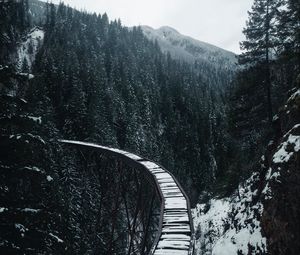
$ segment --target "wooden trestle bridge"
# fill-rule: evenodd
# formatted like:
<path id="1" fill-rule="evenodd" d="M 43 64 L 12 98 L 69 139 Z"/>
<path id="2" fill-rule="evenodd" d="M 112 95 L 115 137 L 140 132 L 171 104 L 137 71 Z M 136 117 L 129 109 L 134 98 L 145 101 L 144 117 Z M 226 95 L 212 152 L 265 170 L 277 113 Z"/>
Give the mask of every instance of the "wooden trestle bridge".
<path id="1" fill-rule="evenodd" d="M 189 199 L 173 175 L 161 166 L 149 160 L 128 152 L 122 150 L 106 147 L 91 143 L 77 141 L 61 140 L 62 143 L 80 147 L 80 149 L 85 149 L 97 151 L 99 153 L 107 156 L 115 160 L 119 160 L 128 166 L 137 169 L 147 175 L 147 180 L 151 181 L 151 186 L 155 189 L 154 193 L 158 199 L 157 220 L 156 229 L 152 235 L 152 239 L 151 244 L 147 250 L 144 245 L 141 249 L 133 248 L 127 248 L 127 254 L 139 254 L 162 255 L 194 255 L 194 230 Z M 151 237 L 151 234 L 143 233 L 144 239 Z M 139 241 L 131 241 L 129 246 L 133 246 Z M 137 233 L 139 229 L 134 230 Z"/>

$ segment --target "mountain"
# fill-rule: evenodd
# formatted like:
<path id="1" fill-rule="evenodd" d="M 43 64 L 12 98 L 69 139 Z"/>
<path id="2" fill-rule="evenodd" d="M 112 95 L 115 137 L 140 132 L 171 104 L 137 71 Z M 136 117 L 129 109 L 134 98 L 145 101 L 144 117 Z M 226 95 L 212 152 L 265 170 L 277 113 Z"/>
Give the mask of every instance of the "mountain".
<path id="1" fill-rule="evenodd" d="M 158 218 L 159 203 L 153 200 L 155 193 L 147 176 L 139 176 L 139 171 L 103 155 L 99 157 L 92 152 L 67 148 L 57 141 L 61 139 L 81 140 L 127 150 L 159 162 L 174 174 L 190 198 L 192 206 L 197 205 L 194 211 L 196 244 L 197 254 L 237 255 L 298 255 L 300 248 L 299 198 L 300 190 L 300 68 L 297 50 L 284 52 L 271 66 L 272 96 L 274 113 L 279 112 L 272 121 L 268 121 L 266 77 L 264 64 L 236 70 L 234 54 L 182 35 L 173 29 L 166 27 L 156 30 L 148 28 L 148 37 L 144 27 L 127 28 L 117 21 L 110 21 L 106 14 L 98 15 L 78 11 L 64 5 L 44 4 L 35 0 L 4 1 L 0 6 L 0 225 L 0 254 L 119 254 L 128 252 L 134 238 L 129 233 L 140 235 L 142 228 L 149 226 L 148 213 Z M 153 210 L 143 204 L 153 201 Z M 151 241 L 144 242 L 143 247 L 151 248 Z M 141 207 L 143 211 L 141 216 L 136 209 Z M 133 231 L 135 223 L 138 231 Z M 297 32 L 291 29 L 293 36 Z"/>
<path id="2" fill-rule="evenodd" d="M 173 59 L 185 62 L 194 68 L 195 72 L 201 75 L 203 81 L 209 88 L 220 88 L 223 92 L 232 82 L 237 69 L 237 62 L 235 54 L 215 46 L 192 38 L 181 34 L 173 28 L 165 26 L 158 29 L 154 29 L 148 26 L 141 26 L 140 28 L 147 39 L 151 41 L 157 41 L 160 50 L 164 53 L 170 53 Z M 39 26 L 45 22 L 46 14 L 46 3 L 36 0 L 29 0 L 29 13 L 32 24 Z M 126 28 L 131 32 L 134 28 Z"/>
<path id="3" fill-rule="evenodd" d="M 226 168 L 220 155 L 226 150 L 224 112 L 218 89 L 209 85 L 228 78 L 203 65 L 203 72 L 195 73 L 189 63 L 175 60 L 163 53 L 157 45 L 146 38 L 140 28 L 128 29 L 116 21 L 110 21 L 106 14 L 93 15 L 70 8 L 62 4 L 57 5 L 50 4 L 44 8 L 30 0 L 30 7 L 25 0 L 15 4 L 10 2 L 0 8 L 0 16 L 4 25 L 0 27 L 0 44 L 5 45 L 0 51 L 0 186 L 5 188 L 0 191 L 0 254 L 31 254 L 119 254 L 128 247 L 126 218 L 131 219 L 131 211 L 135 214 L 136 195 L 143 192 L 133 189 L 132 181 L 140 185 L 132 171 L 117 179 L 116 173 L 119 169 L 105 159 L 91 170 L 85 169 L 85 158 L 70 151 L 57 142 L 60 138 L 93 142 L 134 152 L 157 161 L 174 173 L 189 195 L 193 203 L 197 202 L 198 193 L 216 181 L 216 176 Z M 116 187 L 120 187 L 119 195 L 126 189 L 132 193 L 122 197 L 122 202 L 115 200 Z M 35 18 L 40 16 L 45 8 L 45 14 L 41 23 Z M 122 179 L 122 187 L 117 183 Z"/>
<path id="4" fill-rule="evenodd" d="M 233 70 L 236 69 L 236 55 L 231 52 L 215 46 L 192 38 L 181 34 L 173 28 L 167 26 L 163 26 L 158 29 L 154 29 L 148 26 L 142 26 L 141 28 L 148 39 L 156 41 L 164 52 L 169 52 L 173 58 L 186 61 L 190 63 L 199 62 L 203 62 L 214 66 L 218 68 Z"/>
<path id="5" fill-rule="evenodd" d="M 173 28 L 168 26 L 162 26 L 158 30 L 146 25 L 141 27 L 144 34 L 149 40 L 156 41 L 163 52 L 169 52 L 173 58 L 194 64 L 196 62 L 227 70 L 235 70 L 237 67 L 237 62 L 236 55 L 232 52 L 226 50 L 208 43 L 200 41 L 188 36 L 183 35 Z M 38 0 L 29 0 L 29 12 L 34 23 L 42 22 L 45 19 L 46 3 Z"/>

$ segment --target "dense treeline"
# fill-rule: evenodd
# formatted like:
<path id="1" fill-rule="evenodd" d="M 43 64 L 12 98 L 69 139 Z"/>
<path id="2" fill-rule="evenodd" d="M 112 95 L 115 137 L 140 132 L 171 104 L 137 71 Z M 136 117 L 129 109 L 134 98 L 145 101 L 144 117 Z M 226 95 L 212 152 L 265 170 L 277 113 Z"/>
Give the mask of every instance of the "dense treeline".
<path id="1" fill-rule="evenodd" d="M 226 167 L 225 152 L 227 148 L 223 130 L 226 125 L 224 121 L 224 101 L 221 96 L 222 92 L 204 82 L 200 74 L 189 65 L 172 60 L 170 56 L 162 54 L 157 44 L 146 39 L 140 28 L 127 29 L 118 21 L 109 21 L 107 14 L 99 15 L 80 12 L 61 4 L 57 6 L 50 4 L 44 6 L 46 19 L 38 24 L 45 34 L 32 67 L 25 60 L 23 66 L 16 67 L 16 50 L 26 39 L 33 22 L 38 22 L 29 15 L 27 0 L 1 3 L 1 54 L 6 57 L 1 58 L 1 136 L 0 160 L 1 166 L 1 250 L 7 254 L 19 252 L 75 254 L 93 253 L 116 254 L 127 245 L 123 232 L 125 220 L 124 204 L 115 208 L 115 185 L 118 180 L 115 167 L 101 163 L 98 169 L 92 168 L 88 170 L 81 154 L 62 146 L 56 140 L 60 138 L 83 140 L 126 149 L 160 162 L 175 174 L 195 202 L 201 190 L 210 189 Z M 132 188 L 131 179 L 127 177 L 122 185 Z M 130 204 L 135 204 L 135 196 L 127 197 Z M 26 72 L 32 72 L 36 78 L 31 77 Z M 114 212 L 117 216 L 111 217 Z M 15 18 L 11 23 L 13 14 Z"/>
<path id="2" fill-rule="evenodd" d="M 229 93 L 230 97 L 228 117 L 230 133 L 232 137 L 235 150 L 234 156 L 227 159 L 231 161 L 229 171 L 227 175 L 231 182 L 237 184 L 241 178 L 246 178 L 250 172 L 258 169 L 258 163 L 260 157 L 273 135 L 273 125 L 277 120 L 276 114 L 289 95 L 289 91 L 296 86 L 300 71 L 300 5 L 299 1 L 291 0 L 278 0 L 274 1 L 266 0 L 255 0 L 249 15 L 249 19 L 243 32 L 247 39 L 241 43 L 241 47 L 244 51 L 239 57 L 240 64 L 242 65 L 242 69 L 238 74 L 234 86 Z"/>
<path id="3" fill-rule="evenodd" d="M 8 5 L 1 2 L 0 15 L 1 19 L 0 28 L 0 46 L 1 44 L 0 53 L 0 58 L 1 62 L 8 61 L 7 57 L 9 57 L 7 53 L 15 47 L 18 41 L 22 35 L 28 27 L 30 21 L 29 20 L 28 7 L 28 2 L 26 2 L 22 5 L 15 1 L 11 1 L 13 2 Z M 11 15 L 7 15 L 8 11 Z"/>
<path id="4" fill-rule="evenodd" d="M 0 237 L 1 243 L 0 252 L 4 254 L 16 254 L 51 253 L 51 251 L 63 252 L 64 246 L 57 235 L 64 227 L 61 215 L 63 210 L 59 191 L 53 181 L 61 175 L 58 171 L 57 159 L 53 145 L 42 138 L 47 134 L 49 140 L 54 133 L 47 132 L 52 128 L 42 125 L 42 118 L 34 115 L 35 107 L 32 108 L 26 98 L 26 91 L 29 86 L 31 75 L 20 72 L 10 64 L 11 56 L 19 41 L 29 28 L 28 1 L 16 2 L 11 2 L 1 3 L 0 9 L 1 15 L 1 33 L 0 88 L 0 174 L 1 178 L 0 189 Z"/>
<path id="5" fill-rule="evenodd" d="M 284 99 L 286 92 L 294 86 L 299 69 L 299 12 L 299 2 L 292 0 L 283 1 L 255 0 L 245 31 L 247 40 L 241 44 L 245 52 L 240 57 L 241 69 L 234 84 L 228 88 L 212 85 L 213 81 L 224 85 L 228 80 L 225 73 L 219 73 L 219 77 L 204 71 L 206 66 L 194 66 L 176 61 L 161 52 L 157 43 L 147 40 L 139 28 L 124 28 L 120 21 L 109 21 L 107 14 L 99 15 L 77 11 L 64 5 L 44 4 L 40 6 L 34 1 L 38 15 L 34 15 L 29 2 L 23 0 L 0 3 L 0 97 L 0 128 L 1 132 L 0 155 L 1 178 L 0 211 L 1 217 L 0 226 L 1 249 L 7 254 L 27 252 L 73 254 L 95 253 L 116 254 L 126 246 L 126 237 L 123 233 L 125 211 L 122 203 L 116 208 L 116 203 L 115 184 L 120 183 L 116 166 L 112 163 L 92 162 L 89 169 L 80 153 L 62 146 L 56 141 L 60 138 L 88 141 L 124 149 L 143 155 L 159 162 L 174 173 L 190 196 L 193 203 L 197 201 L 202 191 L 228 194 L 255 168 L 262 151 L 272 134 L 273 115 Z M 22 66 L 16 66 L 16 51 L 34 24 L 45 32 L 45 37 L 39 48 L 33 66 L 25 61 Z M 122 182 L 124 189 L 130 186 L 132 180 L 129 174 Z M 123 202 L 134 204 L 129 195 Z M 41 19 L 41 10 L 45 11 L 45 19 Z M 26 72 L 32 72 L 36 78 L 31 77 Z M 139 193 L 132 189 L 132 194 Z"/>
<path id="6" fill-rule="evenodd" d="M 37 95 L 35 100 L 41 100 L 41 95 L 51 102 L 54 116 L 54 123 L 64 138 L 92 141 L 98 143 L 122 148 L 144 155 L 160 162 L 175 173 L 179 179 L 190 192 L 194 189 L 198 192 L 215 179 L 216 170 L 220 161 L 215 158 L 224 148 L 222 130 L 223 110 L 221 97 L 217 96 L 217 90 L 203 83 L 201 76 L 194 73 L 190 65 L 178 62 L 163 54 L 155 43 L 148 41 L 139 28 L 130 29 L 123 27 L 119 21 L 109 22 L 107 15 L 93 15 L 76 11 L 61 4 L 57 9 L 51 4 L 48 8 L 48 12 L 45 26 L 46 34 L 44 42 L 35 62 L 34 71 L 38 75 L 33 84 L 31 96 Z"/>

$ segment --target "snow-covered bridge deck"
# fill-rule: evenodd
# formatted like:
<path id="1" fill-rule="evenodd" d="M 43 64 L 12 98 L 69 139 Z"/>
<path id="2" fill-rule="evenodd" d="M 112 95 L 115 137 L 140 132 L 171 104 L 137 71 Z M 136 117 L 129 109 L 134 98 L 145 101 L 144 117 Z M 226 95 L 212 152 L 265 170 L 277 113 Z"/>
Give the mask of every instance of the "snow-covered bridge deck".
<path id="1" fill-rule="evenodd" d="M 194 231 L 189 200 L 187 196 L 173 175 L 166 170 L 161 166 L 149 160 L 128 152 L 122 150 L 106 147 L 91 143 L 77 141 L 61 140 L 61 142 L 68 144 L 92 147 L 98 149 L 100 152 L 108 154 L 116 158 L 123 159 L 137 167 L 148 171 L 154 178 L 161 202 L 161 208 L 159 228 L 157 236 L 150 254 L 157 255 L 192 255 L 194 247 Z"/>

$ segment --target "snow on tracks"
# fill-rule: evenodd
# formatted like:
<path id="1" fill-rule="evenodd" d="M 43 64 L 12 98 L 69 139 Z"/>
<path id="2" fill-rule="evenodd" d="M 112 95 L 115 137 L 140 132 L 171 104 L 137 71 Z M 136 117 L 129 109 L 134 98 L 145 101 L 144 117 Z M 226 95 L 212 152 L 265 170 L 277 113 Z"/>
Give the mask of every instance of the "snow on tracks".
<path id="1" fill-rule="evenodd" d="M 155 179 L 156 185 L 160 193 L 162 205 L 161 210 L 160 228 L 157 237 L 150 254 L 157 255 L 193 255 L 194 236 L 194 232 L 189 201 L 186 195 L 172 174 L 159 165 L 151 161 L 134 154 L 121 150 L 107 147 L 91 143 L 77 141 L 61 140 L 61 142 L 68 144 L 85 146 L 97 148 L 103 152 L 110 153 L 114 156 L 118 157 L 119 156 L 124 157 L 134 162 L 142 168 L 150 172 Z"/>

